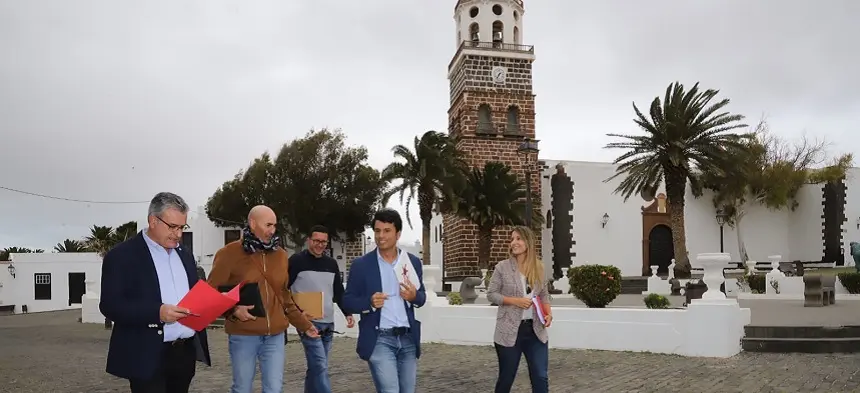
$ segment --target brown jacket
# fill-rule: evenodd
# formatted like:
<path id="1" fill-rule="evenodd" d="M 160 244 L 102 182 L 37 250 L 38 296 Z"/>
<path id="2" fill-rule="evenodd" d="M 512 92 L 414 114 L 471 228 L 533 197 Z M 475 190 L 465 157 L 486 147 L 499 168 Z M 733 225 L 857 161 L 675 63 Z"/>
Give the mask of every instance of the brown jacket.
<path id="1" fill-rule="evenodd" d="M 313 326 L 296 307 L 286 286 L 288 278 L 288 253 L 281 248 L 268 252 L 245 253 L 240 239 L 226 245 L 215 254 L 212 268 L 207 283 L 216 288 L 221 285 L 236 285 L 241 281 L 258 283 L 266 312 L 266 317 L 243 322 L 231 317 L 226 318 L 225 329 L 228 334 L 245 335 L 270 335 L 284 333 L 292 322 L 302 333 L 308 330 Z"/>

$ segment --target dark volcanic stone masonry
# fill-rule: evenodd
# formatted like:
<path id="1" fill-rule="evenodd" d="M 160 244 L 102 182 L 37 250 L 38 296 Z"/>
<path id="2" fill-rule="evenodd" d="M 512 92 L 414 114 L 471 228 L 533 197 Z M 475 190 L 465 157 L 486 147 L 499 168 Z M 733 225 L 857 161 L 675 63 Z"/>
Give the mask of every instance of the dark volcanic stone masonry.
<path id="1" fill-rule="evenodd" d="M 756 392 L 860 392 L 860 378 L 854 375 L 860 367 L 860 355 L 813 355 L 745 354 L 729 359 L 703 359 L 641 353 L 553 350 L 550 354 L 550 391 L 554 393 L 583 392 L 691 392 L 703 393 Z M 104 373 L 104 364 L 109 335 L 100 325 L 75 323 L 80 311 L 0 317 L 0 393 L 87 393 L 128 392 L 128 384 Z M 490 392 L 495 381 L 496 361 L 492 346 L 425 345 L 424 353 L 419 362 L 418 393 Z M 332 350 L 331 373 L 334 393 L 366 393 L 374 391 L 366 364 L 356 358 L 353 339 L 337 338 Z M 226 337 L 221 330 L 211 330 L 213 368 L 199 367 L 191 392 L 228 392 L 230 383 L 229 360 L 226 349 Z M 286 347 L 285 393 L 301 392 L 305 361 L 301 346 L 293 339 Z M 522 362 L 513 392 L 529 392 L 527 370 Z M 260 392 L 259 381 L 254 390 Z"/>

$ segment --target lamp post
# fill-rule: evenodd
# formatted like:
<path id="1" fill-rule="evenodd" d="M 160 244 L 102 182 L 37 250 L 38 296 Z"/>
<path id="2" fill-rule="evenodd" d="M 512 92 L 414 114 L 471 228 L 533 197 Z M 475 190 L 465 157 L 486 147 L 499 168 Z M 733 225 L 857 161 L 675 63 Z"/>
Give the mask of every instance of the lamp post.
<path id="1" fill-rule="evenodd" d="M 727 217 L 724 209 L 718 208 L 716 214 L 716 220 L 719 225 L 720 229 L 720 252 L 723 253 L 724 251 L 724 225 L 726 221 Z"/>
<path id="2" fill-rule="evenodd" d="M 526 202 L 525 221 L 527 227 L 531 228 L 533 210 L 532 205 L 531 172 L 530 168 L 531 166 L 530 155 L 539 153 L 537 142 L 526 137 L 522 143 L 517 147 L 517 153 L 525 158 L 525 164 L 524 168 L 526 183 Z"/>

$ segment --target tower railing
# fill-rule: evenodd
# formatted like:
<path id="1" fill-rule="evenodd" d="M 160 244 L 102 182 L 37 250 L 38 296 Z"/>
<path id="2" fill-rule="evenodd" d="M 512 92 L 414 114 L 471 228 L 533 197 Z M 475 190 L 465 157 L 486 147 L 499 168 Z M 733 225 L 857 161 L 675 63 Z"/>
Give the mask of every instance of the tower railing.
<path id="1" fill-rule="evenodd" d="M 465 47 L 484 50 L 513 52 L 534 54 L 534 45 L 524 45 L 499 42 L 471 41 L 469 40 L 463 40 L 461 43 L 457 51 L 449 64 L 449 69 L 453 64 Z"/>

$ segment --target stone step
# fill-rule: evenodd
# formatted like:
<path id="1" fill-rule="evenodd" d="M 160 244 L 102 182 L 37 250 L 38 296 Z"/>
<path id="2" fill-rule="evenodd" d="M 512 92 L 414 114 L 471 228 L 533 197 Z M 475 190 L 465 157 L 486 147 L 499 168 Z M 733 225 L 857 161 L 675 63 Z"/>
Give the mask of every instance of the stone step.
<path id="1" fill-rule="evenodd" d="M 779 339 L 783 338 L 794 339 L 820 339 L 843 338 L 855 338 L 860 339 L 860 326 L 835 326 L 831 327 L 819 326 L 745 326 L 745 337 L 751 339 L 756 338 Z"/>
<path id="2" fill-rule="evenodd" d="M 742 347 L 744 351 L 755 352 L 783 353 L 860 353 L 860 337 L 855 338 L 744 338 L 742 341 Z"/>

